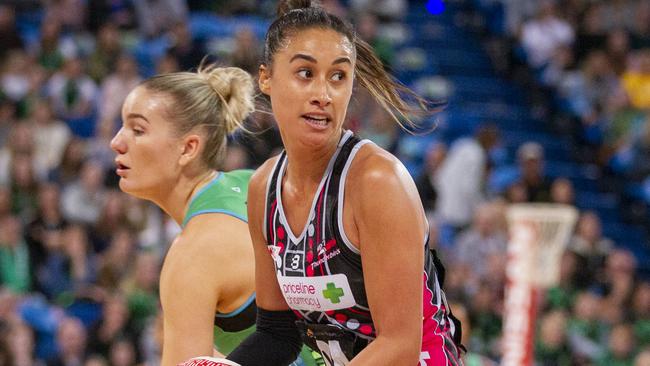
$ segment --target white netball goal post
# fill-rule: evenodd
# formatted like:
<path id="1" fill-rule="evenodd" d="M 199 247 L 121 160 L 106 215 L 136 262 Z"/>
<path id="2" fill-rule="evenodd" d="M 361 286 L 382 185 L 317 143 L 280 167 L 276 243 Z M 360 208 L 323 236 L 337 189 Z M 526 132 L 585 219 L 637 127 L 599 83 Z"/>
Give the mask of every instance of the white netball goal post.
<path id="1" fill-rule="evenodd" d="M 554 204 L 513 204 L 508 208 L 507 215 L 509 238 L 507 254 L 505 299 L 504 305 L 503 354 L 501 366 L 531 366 L 534 360 L 533 347 L 538 291 L 548 288 L 558 282 L 561 256 L 571 236 L 578 217 L 578 211 L 573 206 Z"/>

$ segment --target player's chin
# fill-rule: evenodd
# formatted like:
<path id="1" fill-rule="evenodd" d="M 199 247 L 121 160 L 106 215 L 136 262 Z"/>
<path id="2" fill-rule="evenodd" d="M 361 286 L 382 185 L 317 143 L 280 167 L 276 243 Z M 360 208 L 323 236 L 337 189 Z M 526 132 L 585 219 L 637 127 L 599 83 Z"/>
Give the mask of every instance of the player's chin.
<path id="1" fill-rule="evenodd" d="M 199 357 L 193 358 L 177 365 L 178 366 L 241 366 L 239 364 L 229 360 L 222 358 L 209 357 L 205 356 L 206 357 Z"/>
<path id="2" fill-rule="evenodd" d="M 118 184 L 121 191 L 131 196 L 142 199 L 146 199 L 147 197 L 144 190 L 140 189 L 133 181 L 125 178 L 121 178 Z"/>
<path id="3" fill-rule="evenodd" d="M 121 191 L 130 195 L 134 195 L 134 193 L 132 185 L 133 182 L 132 182 L 126 179 L 128 178 L 120 177 L 118 185 Z"/>

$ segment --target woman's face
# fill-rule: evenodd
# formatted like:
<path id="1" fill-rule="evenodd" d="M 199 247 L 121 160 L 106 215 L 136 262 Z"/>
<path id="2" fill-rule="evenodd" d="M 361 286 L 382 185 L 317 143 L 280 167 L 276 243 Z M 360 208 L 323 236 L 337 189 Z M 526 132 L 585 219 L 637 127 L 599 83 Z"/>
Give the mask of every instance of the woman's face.
<path id="1" fill-rule="evenodd" d="M 137 87 L 127 96 L 122 109 L 122 117 L 123 125 L 111 141 L 111 147 L 117 154 L 115 161 L 117 166 L 116 173 L 120 176 L 119 185 L 121 190 L 129 194 L 142 198 L 158 197 L 164 188 L 176 181 L 180 173 L 179 159 L 182 152 L 182 139 L 175 135 L 171 123 L 165 119 L 165 110 L 171 102 L 170 98 L 159 94 L 153 93 L 143 87 Z"/>
<path id="2" fill-rule="evenodd" d="M 278 50 L 273 57 L 272 70 L 265 66 L 260 67 L 260 90 L 270 96 L 272 108 L 285 144 L 297 144 L 309 147 L 321 146 L 332 141 L 338 141 L 352 92 L 353 86 L 355 59 L 354 46 L 347 37 L 333 30 L 327 29 L 313 28 L 298 32 L 288 37 L 285 47 Z"/>

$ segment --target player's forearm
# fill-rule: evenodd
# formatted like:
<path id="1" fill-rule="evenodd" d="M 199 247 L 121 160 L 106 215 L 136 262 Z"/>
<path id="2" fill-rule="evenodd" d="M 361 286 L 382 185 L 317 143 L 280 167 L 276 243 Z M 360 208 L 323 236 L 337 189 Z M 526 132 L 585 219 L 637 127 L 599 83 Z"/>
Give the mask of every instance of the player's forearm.
<path id="1" fill-rule="evenodd" d="M 228 359 L 247 366 L 286 366 L 295 360 L 299 353 L 302 345 L 302 341 L 299 332 L 295 325 L 295 315 L 290 311 L 270 311 L 258 307 L 257 326 L 256 331 L 252 334 L 234 350 L 228 355 Z"/>

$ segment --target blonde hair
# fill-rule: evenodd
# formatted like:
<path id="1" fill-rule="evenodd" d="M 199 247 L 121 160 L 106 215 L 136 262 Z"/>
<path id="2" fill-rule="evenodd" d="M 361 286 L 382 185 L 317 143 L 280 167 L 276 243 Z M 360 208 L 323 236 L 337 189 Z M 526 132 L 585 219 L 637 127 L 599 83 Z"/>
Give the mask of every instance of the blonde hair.
<path id="1" fill-rule="evenodd" d="M 200 129 L 206 134 L 206 144 L 201 156 L 202 161 L 210 168 L 217 168 L 225 155 L 227 136 L 243 126 L 245 118 L 255 110 L 254 101 L 254 89 L 252 77 L 244 70 L 234 67 L 218 67 L 213 64 L 207 66 L 202 63 L 197 72 L 178 72 L 158 75 L 144 81 L 141 85 L 150 91 L 162 93 L 171 97 L 173 101 L 166 109 L 167 116 L 172 122 L 178 134 L 182 136 L 196 129 Z"/>

